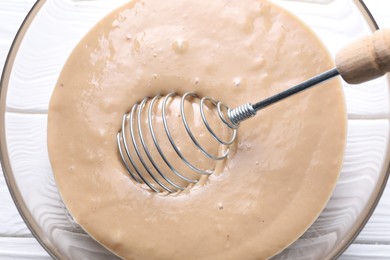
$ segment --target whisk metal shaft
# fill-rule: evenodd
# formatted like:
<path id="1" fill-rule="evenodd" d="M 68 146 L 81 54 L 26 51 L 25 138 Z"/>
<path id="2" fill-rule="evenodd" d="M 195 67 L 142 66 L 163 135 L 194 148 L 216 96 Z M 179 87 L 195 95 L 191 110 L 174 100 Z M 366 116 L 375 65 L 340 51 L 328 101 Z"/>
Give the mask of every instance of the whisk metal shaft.
<path id="1" fill-rule="evenodd" d="M 299 84 L 286 90 L 274 95 L 259 102 L 253 105 L 249 103 L 244 104 L 234 109 L 229 109 L 228 114 L 229 119 L 233 124 L 237 126 L 243 121 L 256 115 L 257 111 L 275 103 L 309 88 L 314 86 L 320 83 L 339 75 L 338 69 L 334 68 L 322 73 Z"/>

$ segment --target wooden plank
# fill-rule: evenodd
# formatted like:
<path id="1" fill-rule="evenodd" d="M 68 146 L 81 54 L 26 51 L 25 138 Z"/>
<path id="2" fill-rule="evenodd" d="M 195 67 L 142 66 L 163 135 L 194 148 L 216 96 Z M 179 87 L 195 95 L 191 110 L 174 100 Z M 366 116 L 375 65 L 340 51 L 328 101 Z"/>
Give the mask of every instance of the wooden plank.
<path id="1" fill-rule="evenodd" d="M 2 71 L 3 67 L 9 48 L 18 29 L 23 20 L 30 9 L 35 2 L 34 0 L 2 0 L 0 3 L 0 21 L 7 21 L 0 23 L 0 71 Z M 31 236 L 30 231 L 24 223 L 18 212 L 8 191 L 3 174 L 0 174 L 0 236 L 22 236 L 20 235 Z M 1 241 L 0 246 L 1 248 Z"/>
<path id="2" fill-rule="evenodd" d="M 390 27 L 390 2 L 388 1 L 368 0 L 364 0 L 365 3 L 368 8 L 373 15 L 379 27 L 382 28 Z"/>
<path id="3" fill-rule="evenodd" d="M 0 70 L 1 72 L 10 46 L 17 31 L 24 18 L 31 7 L 35 1 L 31 0 L 2 0 L 0 3 L 0 21 L 7 21 L 0 23 Z"/>
<path id="4" fill-rule="evenodd" d="M 379 245 L 371 244 L 352 244 L 344 253 L 339 259 L 340 260 L 386 260 L 390 259 L 390 245 L 383 245 L 377 244 Z"/>
<path id="5" fill-rule="evenodd" d="M 366 243 L 373 243 L 386 244 L 390 245 L 390 184 L 388 183 L 379 203 L 370 219 L 362 231 L 357 238 L 356 242 L 361 244 Z"/>
<path id="6" fill-rule="evenodd" d="M 8 188 L 5 182 L 3 174 L 1 172 L 0 177 L 0 213 L 1 211 L 0 218 L 0 236 L 32 236 L 29 230 L 23 221 L 18 211 L 17 210 L 8 190 Z"/>
<path id="7" fill-rule="evenodd" d="M 6 113 L 6 128 L 9 156 L 17 187 L 22 192 L 25 205 L 32 214 L 35 221 L 39 223 L 43 230 L 48 234 L 53 230 L 55 223 L 61 222 L 63 217 L 65 222 L 67 218 L 65 208 L 59 196 L 51 170 L 47 149 L 46 128 L 47 115 L 38 115 L 12 114 Z M 19 220 L 11 218 L 0 223 L 0 232 L 7 234 L 14 233 L 18 235 L 30 234 L 23 229 L 19 231 L 16 229 L 24 225 Z M 14 208 L 9 205 L 8 213 L 14 211 Z M 10 227 L 15 228 L 15 230 L 9 230 Z"/>
<path id="8" fill-rule="evenodd" d="M 0 260 L 13 260 L 17 259 L 32 260 L 37 260 L 52 259 L 48 254 L 41 246 L 36 240 L 35 238 L 31 237 L 19 237 L 15 238 L 9 237 L 0 237 Z"/>

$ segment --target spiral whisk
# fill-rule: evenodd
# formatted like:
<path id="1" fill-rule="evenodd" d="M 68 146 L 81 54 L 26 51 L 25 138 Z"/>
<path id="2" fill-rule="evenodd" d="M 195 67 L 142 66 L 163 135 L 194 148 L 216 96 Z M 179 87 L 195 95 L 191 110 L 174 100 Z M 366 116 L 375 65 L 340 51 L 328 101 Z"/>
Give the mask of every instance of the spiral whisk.
<path id="1" fill-rule="evenodd" d="M 189 160 L 184 154 L 181 148 L 174 139 L 168 118 L 168 104 L 174 98 L 179 96 L 175 93 L 171 93 L 165 96 L 158 95 L 153 98 L 146 98 L 132 107 L 131 111 L 123 116 L 122 123 L 122 128 L 117 137 L 118 148 L 122 161 L 131 177 L 138 183 L 145 183 L 152 190 L 158 192 L 163 191 L 174 192 L 178 190 L 184 190 L 189 184 L 198 182 L 201 175 L 209 175 L 213 173 L 215 167 L 215 163 L 211 163 L 208 168 L 201 168 L 205 165 L 197 165 Z M 194 93 L 186 92 L 180 99 L 180 115 L 182 126 L 189 137 L 194 147 L 199 151 L 201 155 L 214 162 L 223 160 L 229 155 L 229 146 L 236 140 L 238 125 L 230 121 L 226 116 L 229 110 L 226 105 L 209 97 L 200 98 Z M 199 114 L 207 132 L 216 142 L 220 146 L 217 153 L 213 153 L 203 146 L 194 133 L 187 118 L 186 111 L 186 101 L 188 101 L 187 107 L 197 101 L 199 105 Z M 222 124 L 225 137 L 215 131 L 206 115 L 206 110 L 217 113 L 217 117 Z M 181 168 L 168 159 L 167 152 L 167 143 L 174 152 L 177 159 L 182 162 Z M 164 138 L 161 138 L 161 131 L 156 130 L 157 121 L 162 122 L 164 135 Z M 184 164 L 186 169 L 182 169 Z M 160 133 L 159 138 L 157 133 Z"/>

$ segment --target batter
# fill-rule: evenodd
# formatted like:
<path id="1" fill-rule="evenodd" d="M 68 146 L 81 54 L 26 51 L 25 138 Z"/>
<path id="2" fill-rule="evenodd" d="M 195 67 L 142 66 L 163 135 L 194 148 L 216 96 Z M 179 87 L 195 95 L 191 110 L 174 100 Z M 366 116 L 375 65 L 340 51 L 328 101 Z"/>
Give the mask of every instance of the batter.
<path id="1" fill-rule="evenodd" d="M 211 96 L 233 107 L 246 102 L 255 102 L 285 89 L 333 66 L 328 54 L 314 34 L 294 17 L 280 8 L 264 0 L 227 1 L 187 0 L 141 0 L 130 2 L 105 18 L 90 31 L 74 50 L 63 69 L 50 102 L 48 125 L 48 144 L 50 159 L 59 191 L 73 217 L 94 239 L 119 256 L 126 259 L 266 259 L 277 253 L 294 241 L 309 227 L 320 213 L 334 188 L 342 163 L 346 132 L 346 115 L 342 89 L 337 81 L 333 80 L 260 111 L 256 117 L 242 123 L 234 149 L 218 174 L 214 174 L 204 183 L 181 193 L 157 194 L 131 180 L 117 152 L 116 136 L 121 127 L 122 116 L 137 102 L 148 96 L 175 91 L 181 93 L 192 91 L 201 96 Z"/>

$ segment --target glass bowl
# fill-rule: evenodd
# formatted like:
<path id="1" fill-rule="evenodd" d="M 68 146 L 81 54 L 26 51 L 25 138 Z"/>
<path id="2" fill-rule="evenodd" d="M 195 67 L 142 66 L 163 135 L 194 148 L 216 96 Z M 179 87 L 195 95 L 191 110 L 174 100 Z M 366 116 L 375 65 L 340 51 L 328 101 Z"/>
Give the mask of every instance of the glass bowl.
<path id="1" fill-rule="evenodd" d="M 36 238 L 52 257 L 60 259 L 114 259 L 118 258 L 102 247 L 83 231 L 67 211 L 58 193 L 48 158 L 46 134 L 48 104 L 57 79 L 66 59 L 74 47 L 93 25 L 107 14 L 129 0 L 54 0 L 50 1 L 40 0 L 35 4 L 20 29 L 11 48 L 2 77 L 0 106 L 1 160 L 6 181 L 18 209 L 27 225 Z M 348 115 L 348 125 L 347 144 L 342 171 L 332 196 L 322 213 L 312 226 L 294 243 L 277 255 L 273 259 L 332 259 L 340 255 L 354 239 L 366 223 L 378 202 L 389 175 L 389 78 L 383 77 L 358 86 L 344 85 Z M 339 48 L 356 38 L 368 34 L 378 27 L 362 1 L 337 0 L 273 0 L 300 18 L 317 34 L 327 47 L 330 53 L 334 55 Z"/>

